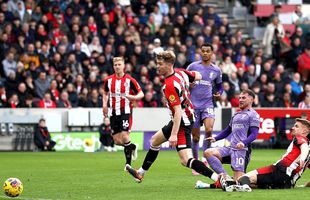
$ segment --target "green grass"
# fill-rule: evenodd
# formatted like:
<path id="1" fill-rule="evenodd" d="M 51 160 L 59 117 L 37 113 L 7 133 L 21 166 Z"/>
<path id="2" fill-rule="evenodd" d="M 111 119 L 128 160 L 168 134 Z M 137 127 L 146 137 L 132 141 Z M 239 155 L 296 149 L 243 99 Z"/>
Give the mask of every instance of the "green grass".
<path id="1" fill-rule="evenodd" d="M 296 199 L 307 199 L 306 196 L 310 197 L 310 188 L 297 188 L 289 190 L 255 190 L 251 193 L 226 193 L 221 190 L 194 190 L 194 183 L 199 179 L 208 182 L 212 181 L 202 176 L 192 176 L 190 170 L 180 165 L 176 151 L 161 151 L 157 160 L 152 167 L 141 184 L 135 183 L 131 177 L 123 171 L 124 165 L 124 157 L 122 152 L 112 153 L 103 152 L 99 153 L 68 152 L 38 153 L 0 153 L 0 183 L 5 181 L 6 178 L 13 177 L 19 178 L 24 183 L 24 191 L 20 198 L 21 200 L 58 199 L 74 200 L 95 199 L 119 200 L 123 199 L 130 200 L 134 199 L 141 200 L 153 200 L 161 199 L 170 200 L 175 199 L 179 200 L 184 199 L 188 200 L 195 199 L 215 199 L 219 200 L 224 199 Z M 252 159 L 249 166 L 249 170 L 270 164 L 278 160 L 285 150 L 253 150 Z M 139 152 L 139 157 L 137 161 L 133 162 L 133 166 L 139 167 L 143 161 L 146 152 Z M 310 180 L 309 169 L 298 182 L 298 185 L 304 184 Z M 2 192 L 0 199 L 7 199 Z M 226 164 L 226 169 L 231 172 L 230 168 Z"/>

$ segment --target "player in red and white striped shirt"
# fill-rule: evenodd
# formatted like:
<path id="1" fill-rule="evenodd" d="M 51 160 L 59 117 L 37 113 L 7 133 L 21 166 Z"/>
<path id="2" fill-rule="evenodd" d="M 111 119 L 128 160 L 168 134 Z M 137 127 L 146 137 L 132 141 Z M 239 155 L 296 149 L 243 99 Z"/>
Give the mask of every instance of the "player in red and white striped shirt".
<path id="1" fill-rule="evenodd" d="M 292 133 L 294 137 L 286 152 L 279 161 L 272 165 L 260 168 L 247 173 L 243 176 L 238 179 L 239 183 L 238 185 L 228 186 L 223 188 L 228 188 L 230 191 L 234 189 L 238 191 L 251 191 L 250 186 L 259 188 L 264 189 L 276 189 L 293 188 L 300 177 L 307 167 L 309 167 L 310 161 L 310 154 L 309 150 L 310 146 L 309 140 L 310 126 L 309 120 L 297 118 L 296 122 L 292 128 Z"/>
<path id="2" fill-rule="evenodd" d="M 131 128 L 132 120 L 132 102 L 143 98 L 144 94 L 141 88 L 135 79 L 130 76 L 124 72 L 125 67 L 124 58 L 122 57 L 113 57 L 113 65 L 115 73 L 105 79 L 103 87 L 104 87 L 103 102 L 103 113 L 105 117 L 110 117 L 112 132 L 113 139 L 115 144 L 119 145 L 124 146 L 124 152 L 126 160 L 126 164 L 131 164 L 131 159 L 136 159 L 137 155 L 137 150 L 136 145 L 131 143 L 130 139 L 129 134 Z"/>
<path id="3" fill-rule="evenodd" d="M 173 67 L 175 60 L 175 56 L 174 52 L 168 50 L 159 53 L 157 56 L 157 68 L 158 74 L 163 75 L 165 79 L 162 87 L 167 106 L 170 110 L 171 116 L 171 121 L 151 137 L 151 146 L 144 160 L 142 167 L 138 170 L 133 169 L 130 165 L 126 165 L 126 168 L 130 174 L 134 177 L 137 182 L 141 182 L 145 173 L 156 159 L 159 152 L 160 146 L 163 142 L 169 141 L 169 145 L 173 148 L 176 148 L 182 165 L 192 169 L 201 174 L 210 178 L 215 181 L 218 181 L 220 176 L 213 172 L 212 170 L 205 166 L 203 162 L 194 159 L 193 156 L 191 146 L 191 133 L 194 121 L 193 106 L 190 100 L 189 89 L 189 84 L 202 78 L 200 73 L 198 72 L 183 70 L 174 70 Z"/>

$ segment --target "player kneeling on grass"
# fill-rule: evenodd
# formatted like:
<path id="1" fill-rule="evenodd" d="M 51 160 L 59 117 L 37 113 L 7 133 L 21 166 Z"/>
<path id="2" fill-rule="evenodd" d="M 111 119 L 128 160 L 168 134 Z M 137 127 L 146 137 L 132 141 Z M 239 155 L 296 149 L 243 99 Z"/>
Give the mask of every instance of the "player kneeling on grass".
<path id="1" fill-rule="evenodd" d="M 262 189 L 286 189 L 293 188 L 295 185 L 297 180 L 300 178 L 306 167 L 309 167 L 310 159 L 309 149 L 310 143 L 309 144 L 310 132 L 310 122 L 305 119 L 296 119 L 296 122 L 292 128 L 292 135 L 294 136 L 293 140 L 288 147 L 286 152 L 279 161 L 272 165 L 264 167 L 251 171 L 246 174 L 242 176 L 233 184 L 229 183 L 223 179 L 222 182 L 224 192 L 225 191 L 239 191 L 250 192 L 255 187 Z"/>
<path id="2" fill-rule="evenodd" d="M 256 138 L 258 134 L 259 128 L 259 116 L 257 112 L 252 108 L 252 104 L 254 100 L 255 96 L 254 92 L 251 90 L 245 90 L 240 93 L 239 99 L 239 105 L 240 111 L 235 113 L 230 122 L 228 127 L 225 129 L 215 137 L 206 138 L 212 142 L 214 142 L 226 138 L 231 134 L 230 146 L 226 147 L 219 147 L 207 149 L 204 154 L 209 164 L 214 171 L 219 174 L 223 174 L 227 175 L 227 173 L 223 167 L 222 163 L 230 163 L 232 169 L 234 173 L 233 176 L 234 180 L 236 180 L 241 176 L 245 174 L 247 166 L 250 160 L 251 148 L 251 144 Z M 211 184 L 210 186 L 198 180 L 195 187 L 198 189 L 209 188 L 216 188 Z"/>
<path id="3" fill-rule="evenodd" d="M 219 178 L 220 176 L 204 165 L 204 163 L 193 158 L 191 146 L 191 133 L 194 121 L 193 106 L 189 98 L 189 84 L 197 80 L 201 80 L 201 74 L 197 72 L 184 70 L 174 70 L 173 66 L 175 61 L 175 56 L 174 52 L 168 50 L 159 53 L 156 58 L 157 62 L 157 72 L 165 77 L 163 85 L 163 95 L 166 101 L 167 106 L 170 110 L 172 120 L 160 130 L 151 137 L 151 146 L 144 160 L 142 167 L 138 170 L 133 169 L 129 164 L 126 168 L 130 174 L 134 177 L 137 182 L 141 182 L 146 172 L 157 158 L 161 144 L 168 141 L 170 146 L 177 149 L 180 160 L 182 165 L 192 169 L 201 174 L 210 178 L 218 183 Z"/>

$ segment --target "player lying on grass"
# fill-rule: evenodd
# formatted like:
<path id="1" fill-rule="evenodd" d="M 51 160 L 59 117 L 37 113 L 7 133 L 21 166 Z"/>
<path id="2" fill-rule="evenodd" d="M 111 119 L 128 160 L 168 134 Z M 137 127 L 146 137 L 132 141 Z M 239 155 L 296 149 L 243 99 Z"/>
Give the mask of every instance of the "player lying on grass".
<path id="1" fill-rule="evenodd" d="M 309 142 L 310 124 L 309 120 L 297 118 L 296 122 L 292 128 L 292 134 L 294 137 L 282 158 L 272 165 L 260 168 L 249 172 L 238 179 L 237 182 L 231 181 L 227 181 L 224 179 L 220 180 L 224 191 L 237 191 L 248 192 L 252 191 L 252 188 L 269 189 L 286 189 L 293 188 L 300 177 L 307 167 L 309 167 L 310 159 L 309 149 L 310 145 Z"/>

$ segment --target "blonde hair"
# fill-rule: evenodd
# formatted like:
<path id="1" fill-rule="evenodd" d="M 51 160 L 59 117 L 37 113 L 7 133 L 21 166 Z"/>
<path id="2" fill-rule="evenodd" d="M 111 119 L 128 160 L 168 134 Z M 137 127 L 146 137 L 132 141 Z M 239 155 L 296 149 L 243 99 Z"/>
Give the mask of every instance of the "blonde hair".
<path id="1" fill-rule="evenodd" d="M 310 122 L 308 120 L 300 118 L 298 118 L 297 117 L 296 122 L 300 122 L 301 124 L 307 128 L 307 132 L 310 133 Z"/>
<path id="2" fill-rule="evenodd" d="M 125 61 L 123 57 L 121 56 L 117 57 L 114 57 L 113 59 L 113 63 L 119 61 L 123 61 L 124 62 Z"/>
<path id="3" fill-rule="evenodd" d="M 158 61 L 162 61 L 166 63 L 173 64 L 175 63 L 176 58 L 175 53 L 171 50 L 167 50 L 165 51 L 159 52 L 156 56 L 157 63 Z"/>

